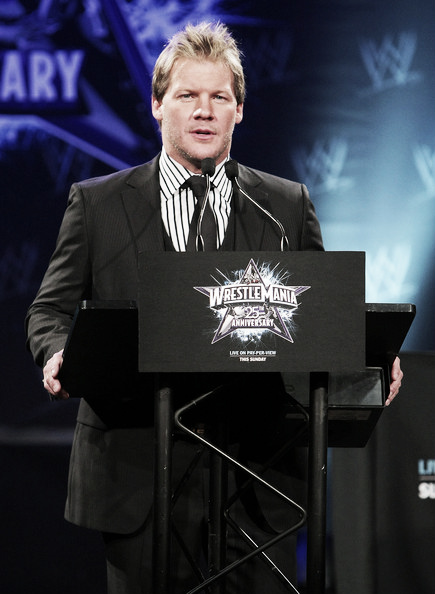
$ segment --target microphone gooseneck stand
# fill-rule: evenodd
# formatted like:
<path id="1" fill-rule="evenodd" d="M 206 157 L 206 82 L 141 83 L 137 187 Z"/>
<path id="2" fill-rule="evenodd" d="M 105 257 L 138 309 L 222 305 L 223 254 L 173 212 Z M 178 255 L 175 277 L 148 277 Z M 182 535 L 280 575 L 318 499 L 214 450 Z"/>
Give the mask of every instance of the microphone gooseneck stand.
<path id="1" fill-rule="evenodd" d="M 267 209 L 262 206 L 242 189 L 238 180 L 238 163 L 233 159 L 225 162 L 225 171 L 227 176 L 236 186 L 239 192 L 249 200 L 254 205 L 260 210 L 278 226 L 281 234 L 281 243 L 280 247 L 281 251 L 285 251 L 289 250 L 289 242 L 282 223 L 271 214 Z"/>
<path id="2" fill-rule="evenodd" d="M 202 173 L 205 178 L 206 182 L 206 188 L 199 215 L 197 225 L 196 247 L 196 251 L 205 251 L 205 244 L 204 239 L 202 235 L 202 225 L 205 211 L 209 199 L 211 182 L 209 181 L 214 174 L 215 170 L 215 163 L 214 159 L 210 158 L 206 158 L 201 161 L 201 169 Z"/>

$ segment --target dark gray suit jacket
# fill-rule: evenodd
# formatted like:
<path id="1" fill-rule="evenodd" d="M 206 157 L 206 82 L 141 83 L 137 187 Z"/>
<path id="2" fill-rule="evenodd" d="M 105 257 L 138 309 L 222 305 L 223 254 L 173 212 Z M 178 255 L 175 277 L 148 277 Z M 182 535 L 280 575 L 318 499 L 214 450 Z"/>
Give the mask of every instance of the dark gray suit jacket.
<path id="1" fill-rule="evenodd" d="M 28 345 L 37 363 L 42 366 L 56 352 L 64 347 L 76 305 L 82 299 L 106 300 L 137 299 L 137 259 L 140 252 L 165 250 L 161 215 L 157 156 L 153 161 L 133 168 L 73 185 L 53 256 L 36 297 L 29 309 L 27 319 Z M 74 523 L 103 531 L 126 533 L 134 531 L 143 523 L 147 507 L 152 495 L 152 479 L 150 467 L 143 460 L 151 455 L 150 433 L 138 421 L 148 404 L 139 403 L 127 396 L 115 407 L 107 402 L 91 408 L 87 402 L 81 400 L 71 458 L 66 517 Z M 321 232 L 308 192 L 304 185 L 240 166 L 239 181 L 246 192 L 282 222 L 287 234 L 291 250 L 323 250 Z M 235 191 L 233 199 L 234 227 L 234 250 L 279 251 L 281 236 L 276 225 L 248 200 Z"/>

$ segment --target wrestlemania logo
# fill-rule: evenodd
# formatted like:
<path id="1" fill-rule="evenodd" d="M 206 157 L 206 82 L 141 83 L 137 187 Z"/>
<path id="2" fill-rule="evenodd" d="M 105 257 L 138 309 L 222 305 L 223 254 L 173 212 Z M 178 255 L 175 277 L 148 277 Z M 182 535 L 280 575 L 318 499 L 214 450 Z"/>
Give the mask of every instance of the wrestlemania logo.
<path id="1" fill-rule="evenodd" d="M 293 316 L 299 305 L 297 299 L 299 295 L 310 288 L 310 286 L 287 286 L 288 272 L 278 271 L 278 265 L 272 268 L 267 264 L 258 265 L 251 259 L 246 269 L 231 273 L 232 279 L 218 270 L 224 281 L 216 286 L 193 287 L 208 297 L 210 309 L 214 311 L 220 322 L 212 340 L 212 344 L 231 334 L 243 342 L 251 341 L 258 344 L 265 333 L 272 333 L 290 342 L 294 342 L 291 332 L 295 329 Z"/>

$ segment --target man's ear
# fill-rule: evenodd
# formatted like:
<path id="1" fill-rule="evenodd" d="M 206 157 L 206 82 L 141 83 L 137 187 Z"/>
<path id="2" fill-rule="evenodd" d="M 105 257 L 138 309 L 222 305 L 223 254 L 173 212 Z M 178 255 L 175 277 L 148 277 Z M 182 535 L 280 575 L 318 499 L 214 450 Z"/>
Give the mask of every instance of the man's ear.
<path id="1" fill-rule="evenodd" d="M 151 104 L 152 109 L 152 113 L 155 119 L 160 122 L 163 118 L 163 109 L 162 102 L 157 100 L 155 97 L 152 97 L 152 106 Z"/>
<path id="2" fill-rule="evenodd" d="M 243 117 L 243 103 L 239 104 L 238 103 L 236 110 L 236 121 L 235 119 L 236 124 L 240 123 L 242 121 Z"/>

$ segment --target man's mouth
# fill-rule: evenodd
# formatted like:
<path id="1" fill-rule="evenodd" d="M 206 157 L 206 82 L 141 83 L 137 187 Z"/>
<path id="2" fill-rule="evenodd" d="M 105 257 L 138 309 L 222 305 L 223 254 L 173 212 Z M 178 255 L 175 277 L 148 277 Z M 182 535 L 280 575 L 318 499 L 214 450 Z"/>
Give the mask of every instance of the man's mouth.
<path id="1" fill-rule="evenodd" d="M 196 136 L 205 137 L 209 137 L 214 135 L 215 134 L 213 131 L 206 129 L 196 129 L 191 131 L 191 133 Z"/>

